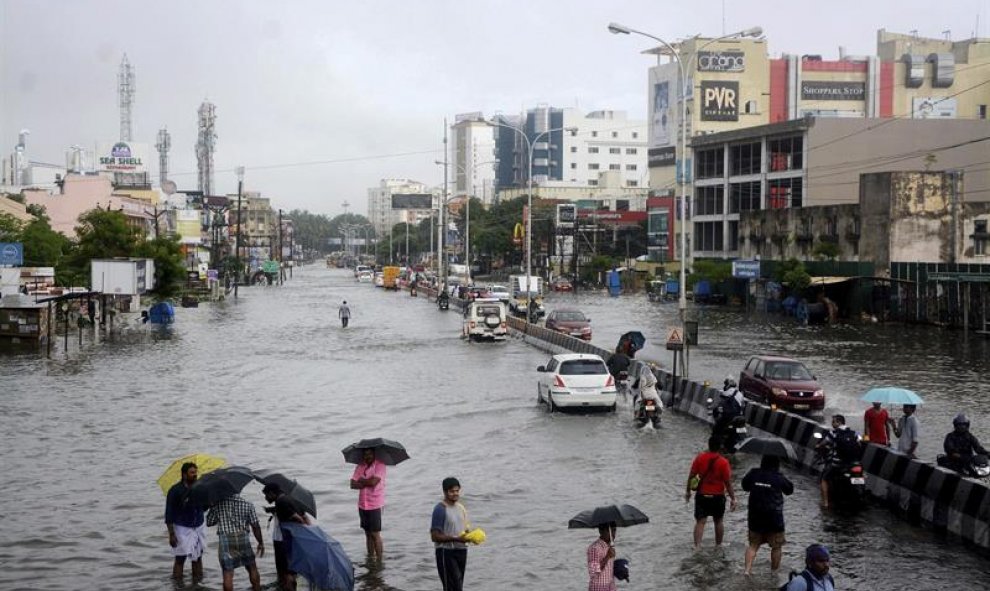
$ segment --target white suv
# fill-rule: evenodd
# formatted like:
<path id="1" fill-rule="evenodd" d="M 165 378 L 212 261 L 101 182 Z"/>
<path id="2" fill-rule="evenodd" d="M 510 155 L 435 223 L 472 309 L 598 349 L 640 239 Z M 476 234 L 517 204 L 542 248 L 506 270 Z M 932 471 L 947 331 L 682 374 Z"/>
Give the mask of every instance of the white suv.
<path id="1" fill-rule="evenodd" d="M 541 366 L 536 370 L 541 373 L 538 384 L 538 403 L 547 403 L 547 410 L 552 413 L 559 408 L 580 408 L 593 407 L 606 408 L 614 412 L 616 405 L 616 388 L 614 379 L 601 357 L 591 354 L 559 354 L 553 356 L 546 366 Z"/>
<path id="2" fill-rule="evenodd" d="M 463 335 L 468 338 L 474 340 L 484 339 L 501 340 L 506 340 L 508 336 L 506 304 L 495 298 L 479 298 L 470 302 L 465 311 Z"/>

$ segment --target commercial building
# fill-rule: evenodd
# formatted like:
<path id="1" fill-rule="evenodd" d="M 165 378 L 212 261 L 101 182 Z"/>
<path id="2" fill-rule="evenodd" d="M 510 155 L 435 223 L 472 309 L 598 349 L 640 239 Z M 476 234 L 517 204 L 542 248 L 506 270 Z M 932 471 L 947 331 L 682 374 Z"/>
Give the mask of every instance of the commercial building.
<path id="1" fill-rule="evenodd" d="M 990 169 L 986 166 L 990 132 L 990 121 L 955 120 L 808 118 L 692 137 L 694 179 L 691 212 L 694 257 L 734 258 L 738 256 L 740 243 L 739 220 L 742 212 L 852 203 L 858 200 L 859 174 L 880 171 L 921 170 L 934 167 L 956 171 L 966 178 L 958 198 L 961 202 L 985 199 L 990 190 Z"/>
<path id="2" fill-rule="evenodd" d="M 495 194 L 497 157 L 496 152 L 495 127 L 485 121 L 481 112 L 457 115 L 451 128 L 450 157 L 449 166 L 452 183 L 448 190 L 453 197 L 473 196 L 487 205 L 493 201 Z"/>
<path id="3" fill-rule="evenodd" d="M 430 218 L 438 203 L 439 194 L 422 183 L 407 179 L 381 179 L 379 187 L 368 188 L 368 218 L 377 236 L 386 236 L 395 224 L 402 223 L 417 224 L 424 219 Z M 393 200 L 399 207 L 393 209 Z"/>
<path id="4" fill-rule="evenodd" d="M 154 231 L 154 206 L 145 201 L 115 191 L 110 177 L 105 174 L 82 174 L 68 173 L 55 189 L 42 189 L 38 188 L 24 189 L 23 194 L 28 205 L 38 205 L 44 207 L 52 228 L 68 237 L 74 237 L 79 216 L 88 211 L 96 208 L 117 210 L 123 213 L 130 224 L 148 235 Z"/>

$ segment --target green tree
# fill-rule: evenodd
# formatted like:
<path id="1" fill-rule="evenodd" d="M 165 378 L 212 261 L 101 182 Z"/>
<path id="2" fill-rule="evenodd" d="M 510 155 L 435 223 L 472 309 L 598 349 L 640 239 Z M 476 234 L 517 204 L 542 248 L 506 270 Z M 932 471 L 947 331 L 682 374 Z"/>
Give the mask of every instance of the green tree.
<path id="1" fill-rule="evenodd" d="M 175 297 L 180 293 L 185 278 L 186 270 L 180 244 L 177 237 L 162 237 L 137 243 L 133 256 L 153 259 L 155 267 L 155 287 L 149 292 L 156 300 L 160 301 Z"/>
<path id="2" fill-rule="evenodd" d="M 0 213 L 0 242 L 16 242 L 20 241 L 21 233 L 23 228 L 23 224 L 20 220 L 9 214 L 5 213 Z"/>
<path id="3" fill-rule="evenodd" d="M 791 288 L 794 291 L 798 292 L 803 290 L 809 286 L 811 282 L 811 278 L 803 263 L 795 258 L 791 258 L 781 263 L 778 267 L 774 275 L 775 279 Z"/>
<path id="4" fill-rule="evenodd" d="M 91 260 L 133 256 L 142 236 L 141 230 L 129 225 L 124 214 L 118 211 L 108 211 L 100 209 L 93 209 L 79 216 L 79 224 L 75 229 L 78 238 L 76 247 L 66 261 L 65 273 L 73 283 L 81 283 L 90 277 Z"/>
<path id="5" fill-rule="evenodd" d="M 69 239 L 51 228 L 48 218 L 45 216 L 34 219 L 23 228 L 21 239 L 24 244 L 25 264 L 31 266 L 48 266 L 55 267 L 57 275 L 64 262 L 65 257 L 71 252 L 73 245 Z"/>
<path id="6" fill-rule="evenodd" d="M 732 263 L 728 261 L 701 259 L 694 261 L 691 273 L 687 276 L 688 289 L 693 289 L 694 285 L 700 280 L 707 280 L 713 284 L 719 284 L 724 282 L 732 277 Z"/>
<path id="7" fill-rule="evenodd" d="M 837 259 L 840 253 L 839 245 L 834 242 L 828 241 L 821 241 L 816 244 L 811 254 L 820 260 L 833 261 Z"/>

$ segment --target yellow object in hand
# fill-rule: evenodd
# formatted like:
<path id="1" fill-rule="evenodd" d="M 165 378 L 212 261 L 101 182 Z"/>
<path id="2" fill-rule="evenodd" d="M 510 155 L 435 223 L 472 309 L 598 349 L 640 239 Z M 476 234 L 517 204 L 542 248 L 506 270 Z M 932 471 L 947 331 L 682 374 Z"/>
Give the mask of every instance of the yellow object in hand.
<path id="1" fill-rule="evenodd" d="M 476 545 L 481 544 L 485 541 L 487 537 L 484 531 L 480 528 L 476 528 L 471 530 L 467 530 L 461 535 L 466 542 L 471 543 Z"/>

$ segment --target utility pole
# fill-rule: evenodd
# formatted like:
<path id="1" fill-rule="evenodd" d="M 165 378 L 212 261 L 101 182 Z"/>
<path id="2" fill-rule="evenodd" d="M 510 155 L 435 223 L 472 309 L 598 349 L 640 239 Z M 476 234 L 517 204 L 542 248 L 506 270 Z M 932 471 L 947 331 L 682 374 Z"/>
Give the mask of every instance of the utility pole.
<path id="1" fill-rule="evenodd" d="M 238 288 L 241 278 L 242 269 L 240 255 L 241 257 L 240 244 L 241 246 L 242 223 L 242 211 L 241 207 L 243 178 L 244 176 L 244 166 L 239 166 L 235 169 L 238 179 L 237 223 L 237 233 L 235 239 L 235 255 L 236 269 L 234 289 L 235 301 L 238 296 Z"/>
<path id="2" fill-rule="evenodd" d="M 282 265 L 283 259 L 283 232 L 282 227 L 283 219 L 283 212 L 281 208 L 278 211 L 278 250 L 277 259 L 279 263 L 279 277 L 280 285 L 284 284 L 284 270 Z"/>
<path id="3" fill-rule="evenodd" d="M 444 151 L 444 175 L 443 194 L 440 205 L 438 217 L 439 221 L 438 226 L 438 273 L 440 277 L 441 284 L 446 290 L 446 277 L 444 261 L 446 257 L 444 250 L 444 237 L 446 230 L 444 223 L 444 211 L 446 207 L 446 203 L 448 190 L 448 168 L 449 164 L 448 143 L 448 129 L 447 120 L 445 116 L 444 121 L 444 137 L 443 141 Z"/>

